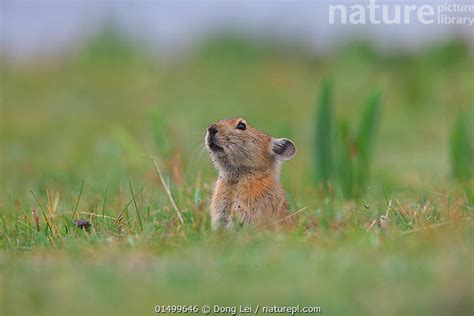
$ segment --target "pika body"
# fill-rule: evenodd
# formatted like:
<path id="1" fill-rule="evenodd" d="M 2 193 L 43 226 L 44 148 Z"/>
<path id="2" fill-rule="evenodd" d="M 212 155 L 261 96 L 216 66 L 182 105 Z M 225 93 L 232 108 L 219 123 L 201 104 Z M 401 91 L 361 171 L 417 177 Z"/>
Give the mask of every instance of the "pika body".
<path id="1" fill-rule="evenodd" d="M 274 138 L 252 127 L 243 118 L 223 119 L 208 127 L 205 138 L 205 144 L 212 160 L 220 175 L 214 185 L 210 209 L 213 230 L 229 229 L 250 224 L 256 227 L 271 227 L 280 228 L 293 226 L 293 220 L 290 215 L 287 199 L 279 179 L 281 162 L 294 158 L 296 151 L 296 146 L 291 140 L 284 138 Z"/>

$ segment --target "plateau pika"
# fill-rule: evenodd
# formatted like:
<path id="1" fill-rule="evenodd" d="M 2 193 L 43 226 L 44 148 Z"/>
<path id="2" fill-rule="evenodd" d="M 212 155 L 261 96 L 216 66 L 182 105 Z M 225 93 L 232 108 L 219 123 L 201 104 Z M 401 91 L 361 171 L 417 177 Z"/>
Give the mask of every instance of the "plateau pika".
<path id="1" fill-rule="evenodd" d="M 243 119 L 225 119 L 209 126 L 205 138 L 205 143 L 216 168 L 219 172 L 219 176 L 214 186 L 211 204 L 212 229 L 219 229 L 250 224 L 260 227 L 270 226 L 275 227 L 289 226 L 293 225 L 284 191 L 279 180 L 281 162 L 293 158 L 296 152 L 296 147 L 292 141 L 284 138 L 274 138 L 263 133 L 252 127 Z"/>

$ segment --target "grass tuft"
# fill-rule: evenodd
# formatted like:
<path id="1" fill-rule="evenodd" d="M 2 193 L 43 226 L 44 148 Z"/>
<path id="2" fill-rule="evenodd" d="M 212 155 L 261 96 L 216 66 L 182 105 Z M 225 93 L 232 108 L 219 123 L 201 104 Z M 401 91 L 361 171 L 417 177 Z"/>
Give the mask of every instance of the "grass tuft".
<path id="1" fill-rule="evenodd" d="M 326 192 L 330 191 L 335 183 L 340 189 L 344 197 L 348 199 L 361 197 L 365 191 L 369 180 L 372 155 L 378 124 L 379 126 L 382 89 L 375 90 L 366 103 L 360 119 L 357 131 L 352 133 L 348 122 L 341 122 L 337 123 L 333 116 L 332 88 L 328 82 L 323 82 L 317 111 L 314 155 L 315 167 L 315 180 Z"/>

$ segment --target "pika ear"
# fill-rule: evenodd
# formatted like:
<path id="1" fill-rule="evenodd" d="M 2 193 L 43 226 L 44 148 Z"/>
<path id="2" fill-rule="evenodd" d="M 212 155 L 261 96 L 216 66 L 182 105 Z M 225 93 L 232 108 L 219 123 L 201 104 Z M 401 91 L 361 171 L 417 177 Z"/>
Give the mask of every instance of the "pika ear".
<path id="1" fill-rule="evenodd" d="M 272 139 L 272 151 L 275 155 L 278 160 L 285 161 L 290 159 L 293 158 L 296 153 L 296 147 L 292 141 L 288 139 L 284 138 L 280 138 L 276 139 Z"/>

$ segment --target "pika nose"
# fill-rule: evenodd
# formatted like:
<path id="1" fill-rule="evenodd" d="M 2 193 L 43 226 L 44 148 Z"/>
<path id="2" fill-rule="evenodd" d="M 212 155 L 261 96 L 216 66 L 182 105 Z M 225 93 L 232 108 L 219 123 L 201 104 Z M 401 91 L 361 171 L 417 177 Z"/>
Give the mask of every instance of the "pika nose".
<path id="1" fill-rule="evenodd" d="M 217 132 L 217 126 L 214 124 L 213 124 L 208 127 L 208 131 L 211 136 L 216 134 Z"/>

